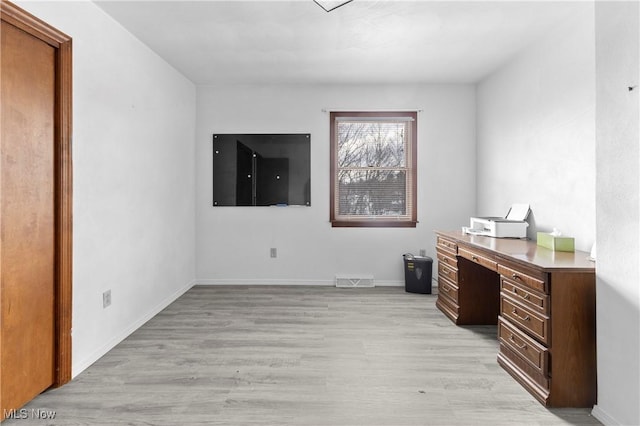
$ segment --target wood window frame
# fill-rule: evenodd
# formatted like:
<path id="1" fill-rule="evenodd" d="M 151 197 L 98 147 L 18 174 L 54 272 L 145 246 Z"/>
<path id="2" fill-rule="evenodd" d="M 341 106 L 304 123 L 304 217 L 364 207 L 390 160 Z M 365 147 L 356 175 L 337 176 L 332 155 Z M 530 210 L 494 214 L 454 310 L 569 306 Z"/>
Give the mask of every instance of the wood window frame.
<path id="1" fill-rule="evenodd" d="M 416 227 L 417 221 L 417 111 L 341 111 L 339 112 L 330 112 L 330 220 L 332 227 Z M 409 179 L 411 203 L 408 220 L 392 219 L 363 219 L 341 220 L 336 213 L 338 205 L 336 198 L 337 164 L 337 148 L 336 119 L 341 117 L 388 118 L 411 118 L 410 125 L 411 134 L 409 144 L 411 150 Z"/>
<path id="2" fill-rule="evenodd" d="M 8 1 L 3 0 L 0 4 L 0 18 L 3 23 L 7 23 L 16 27 L 53 47 L 56 51 L 55 68 L 56 79 L 55 84 L 54 148 L 55 234 L 55 263 L 54 316 L 55 320 L 54 331 L 55 335 L 54 364 L 54 387 L 58 387 L 70 381 L 72 376 L 72 340 L 71 336 L 72 324 L 72 155 L 71 151 L 72 143 L 72 38 Z"/>

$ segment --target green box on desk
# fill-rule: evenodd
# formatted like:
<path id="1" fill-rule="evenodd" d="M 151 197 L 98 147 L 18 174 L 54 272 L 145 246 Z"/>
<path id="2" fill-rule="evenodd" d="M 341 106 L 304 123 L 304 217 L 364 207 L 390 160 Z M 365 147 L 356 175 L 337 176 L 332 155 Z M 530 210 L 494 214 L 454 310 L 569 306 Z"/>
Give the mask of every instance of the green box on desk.
<path id="1" fill-rule="evenodd" d="M 575 252 L 574 243 L 574 237 L 556 236 L 549 234 L 551 233 L 537 232 L 537 245 L 550 249 L 554 251 L 569 252 Z"/>

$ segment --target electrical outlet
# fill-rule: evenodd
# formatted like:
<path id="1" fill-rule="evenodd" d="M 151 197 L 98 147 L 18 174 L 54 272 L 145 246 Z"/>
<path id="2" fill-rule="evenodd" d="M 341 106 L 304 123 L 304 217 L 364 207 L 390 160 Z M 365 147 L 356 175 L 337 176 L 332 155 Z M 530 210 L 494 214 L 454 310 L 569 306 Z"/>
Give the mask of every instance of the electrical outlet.
<path id="1" fill-rule="evenodd" d="M 106 308 L 111 305 L 111 291 L 110 289 L 104 292 L 103 293 L 103 309 Z"/>
<path id="2" fill-rule="evenodd" d="M 270 257 L 273 258 L 277 258 L 277 248 L 270 248 Z"/>
<path id="3" fill-rule="evenodd" d="M 419 250 L 420 256 L 425 257 L 426 255 L 426 249 L 421 249 Z"/>

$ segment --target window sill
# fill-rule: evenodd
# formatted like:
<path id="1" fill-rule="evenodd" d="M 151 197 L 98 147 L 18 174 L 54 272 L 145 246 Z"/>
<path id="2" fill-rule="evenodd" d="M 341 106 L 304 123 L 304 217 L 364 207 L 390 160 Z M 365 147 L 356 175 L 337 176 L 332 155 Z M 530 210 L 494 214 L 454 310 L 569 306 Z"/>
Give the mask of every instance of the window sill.
<path id="1" fill-rule="evenodd" d="M 332 227 L 381 227 L 412 228 L 416 228 L 417 221 L 409 221 L 387 220 L 351 220 L 347 221 L 333 220 L 331 223 Z"/>

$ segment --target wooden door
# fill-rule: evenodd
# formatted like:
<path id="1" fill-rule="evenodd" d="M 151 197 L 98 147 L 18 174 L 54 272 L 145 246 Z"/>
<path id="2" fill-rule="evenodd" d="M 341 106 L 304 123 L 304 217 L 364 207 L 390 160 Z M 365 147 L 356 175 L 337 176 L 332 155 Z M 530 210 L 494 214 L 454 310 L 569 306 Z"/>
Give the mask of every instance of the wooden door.
<path id="1" fill-rule="evenodd" d="M 61 385 L 70 379 L 70 259 L 70 166 L 69 147 L 70 109 L 65 102 L 69 89 L 63 79 L 65 67 L 60 67 L 67 54 L 61 54 L 61 44 L 51 39 L 50 35 L 58 36 L 55 31 L 47 33 L 47 25 L 6 2 L 2 2 L 0 81 L 1 125 L 0 138 L 0 357 L 0 407 L 3 419 L 48 387 Z"/>
<path id="2" fill-rule="evenodd" d="M 2 233 L 1 263 L 2 279 L 2 334 L 1 355 L 3 407 L 17 408 L 53 384 L 54 368 L 54 258 L 55 254 L 54 201 L 54 94 L 55 82 L 54 73 L 55 49 L 12 25 L 3 25 L 1 29 L 2 63 L 1 69 L 2 81 L 2 158 L 0 166 Z"/>

